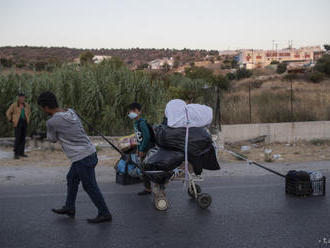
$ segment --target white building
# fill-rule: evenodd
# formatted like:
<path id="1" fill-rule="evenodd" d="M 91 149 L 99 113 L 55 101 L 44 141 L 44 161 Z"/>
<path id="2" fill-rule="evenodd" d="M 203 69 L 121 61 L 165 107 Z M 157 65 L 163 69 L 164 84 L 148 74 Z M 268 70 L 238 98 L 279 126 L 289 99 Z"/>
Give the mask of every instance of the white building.
<path id="1" fill-rule="evenodd" d="M 241 50 L 239 54 L 239 64 L 241 68 L 251 69 L 258 68 L 262 68 L 268 65 L 273 61 L 282 62 L 287 62 L 312 63 L 320 57 L 324 52 L 320 46 L 315 46 L 311 47 L 302 47 L 298 49 L 292 48 L 277 50 L 257 50 L 249 49 Z"/>
<path id="2" fill-rule="evenodd" d="M 93 58 L 93 62 L 97 64 L 102 62 L 104 60 L 110 59 L 113 57 L 111 56 L 99 55 L 95 55 Z"/>
<path id="3" fill-rule="evenodd" d="M 172 57 L 170 58 L 156 59 L 148 63 L 149 67 L 154 70 L 158 70 L 162 68 L 165 64 L 167 64 L 172 68 L 174 64 L 174 61 Z"/>

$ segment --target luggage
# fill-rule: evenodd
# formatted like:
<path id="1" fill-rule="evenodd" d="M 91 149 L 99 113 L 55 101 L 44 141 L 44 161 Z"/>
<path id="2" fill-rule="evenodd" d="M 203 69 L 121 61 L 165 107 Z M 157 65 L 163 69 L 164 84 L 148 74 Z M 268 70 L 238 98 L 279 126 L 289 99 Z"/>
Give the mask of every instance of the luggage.
<path id="1" fill-rule="evenodd" d="M 285 187 L 286 193 L 298 196 L 310 196 L 312 193 L 312 189 L 309 172 L 303 171 L 290 170 L 287 174 L 285 178 Z"/>
<path id="2" fill-rule="evenodd" d="M 130 135 L 124 137 L 121 137 L 118 142 L 119 147 L 122 151 L 126 152 L 133 149 L 137 147 L 137 142 L 136 135 L 134 134 Z"/>
<path id="3" fill-rule="evenodd" d="M 186 128 L 172 128 L 165 125 L 160 125 L 155 128 L 155 134 L 156 144 L 160 147 L 166 148 L 171 150 L 184 152 L 185 144 Z M 205 128 L 197 127 L 191 127 L 189 129 L 188 150 L 189 156 L 200 156 L 210 151 L 212 147 L 212 138 Z"/>
<path id="4" fill-rule="evenodd" d="M 178 151 L 174 151 L 168 150 L 164 148 L 158 147 L 156 146 L 148 151 L 147 155 L 142 164 L 143 170 L 146 171 L 170 171 L 178 167 L 182 163 L 184 159 L 184 155 L 182 152 Z"/>
<path id="5" fill-rule="evenodd" d="M 139 161 L 138 162 L 138 157 L 134 154 L 129 154 L 126 156 L 130 156 L 129 159 L 123 157 L 118 161 L 116 167 L 115 165 L 116 173 L 116 183 L 124 185 L 134 184 L 142 182 L 141 178 L 142 174 L 141 170 L 140 169 L 137 165 Z"/>
<path id="6" fill-rule="evenodd" d="M 204 127 L 209 125 L 212 123 L 213 115 L 213 109 L 205 105 L 195 104 L 189 104 L 187 105 L 184 101 L 179 99 L 175 99 L 168 102 L 166 106 L 165 112 L 165 116 L 167 119 L 167 125 L 173 128 L 186 127 L 187 123 L 187 114 L 189 121 L 189 127 Z"/>
<path id="7" fill-rule="evenodd" d="M 216 151 L 213 145 L 212 145 L 210 151 L 200 156 L 189 156 L 188 159 L 191 164 L 193 167 L 195 174 L 197 175 L 201 174 L 202 170 L 202 169 L 213 170 L 219 170 L 220 168 L 220 166 L 217 160 Z"/>

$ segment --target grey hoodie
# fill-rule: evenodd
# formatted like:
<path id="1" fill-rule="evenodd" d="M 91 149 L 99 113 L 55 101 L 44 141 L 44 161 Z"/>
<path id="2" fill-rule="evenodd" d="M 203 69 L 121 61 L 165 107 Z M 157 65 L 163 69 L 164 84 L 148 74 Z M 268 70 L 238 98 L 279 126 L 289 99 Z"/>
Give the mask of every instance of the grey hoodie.
<path id="1" fill-rule="evenodd" d="M 85 132 L 79 117 L 77 115 L 72 109 L 69 109 L 65 112 L 58 112 L 53 115 L 46 123 L 47 127 L 47 140 L 54 143 L 58 141 L 61 145 L 63 150 L 66 155 L 72 162 L 72 163 L 82 159 L 96 152 L 95 146 L 94 146 Z"/>

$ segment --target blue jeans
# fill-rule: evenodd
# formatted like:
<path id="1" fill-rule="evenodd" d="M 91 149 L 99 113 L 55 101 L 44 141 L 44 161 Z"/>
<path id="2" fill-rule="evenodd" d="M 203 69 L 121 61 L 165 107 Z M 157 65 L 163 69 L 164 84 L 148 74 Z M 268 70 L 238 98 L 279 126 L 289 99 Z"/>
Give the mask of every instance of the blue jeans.
<path id="1" fill-rule="evenodd" d="M 81 180 L 83 188 L 87 193 L 98 210 L 99 215 L 106 215 L 110 213 L 105 202 L 102 194 L 97 184 L 95 174 L 95 168 L 98 162 L 97 154 L 95 153 L 93 154 L 73 163 L 72 164 L 70 169 L 67 175 L 67 197 L 65 207 L 71 210 L 75 210 L 75 203 L 79 185 Z"/>

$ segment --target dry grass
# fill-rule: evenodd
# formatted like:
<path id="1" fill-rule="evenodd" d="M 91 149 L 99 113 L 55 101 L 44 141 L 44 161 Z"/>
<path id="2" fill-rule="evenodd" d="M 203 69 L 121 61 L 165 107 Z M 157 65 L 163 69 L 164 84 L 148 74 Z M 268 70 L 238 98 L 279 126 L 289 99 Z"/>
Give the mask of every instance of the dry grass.
<path id="1" fill-rule="evenodd" d="M 268 148 L 272 149 L 272 154 L 279 154 L 281 155 L 280 159 L 275 160 L 274 162 L 300 162 L 311 161 L 330 160 L 330 155 L 329 151 L 330 147 L 330 142 L 328 139 L 327 142 L 321 142 L 316 145 L 314 141 L 309 142 L 307 141 L 301 141 L 294 144 L 285 144 L 281 143 L 267 144 L 260 144 L 256 147 L 250 146 L 252 147 L 250 151 L 244 154 L 251 160 L 259 162 L 264 162 L 264 149 Z M 225 161 L 230 161 L 235 162 L 239 161 L 231 155 L 225 152 L 220 152 L 220 158 Z M 242 144 L 227 146 L 227 150 L 228 149 L 240 152 L 241 145 L 247 145 L 242 143 Z"/>
<path id="2" fill-rule="evenodd" d="M 249 92 L 249 87 L 251 87 L 251 115 L 252 123 L 272 122 L 299 121 L 330 120 L 330 79 L 324 81 L 318 84 L 314 84 L 303 80 L 297 80 L 292 82 L 293 94 L 293 117 L 291 114 L 291 83 L 287 81 L 283 81 L 278 79 L 263 80 L 258 77 L 242 80 L 235 83 L 232 92 L 224 94 L 222 101 L 222 116 L 223 122 L 227 124 L 246 123 L 250 123 Z"/>

